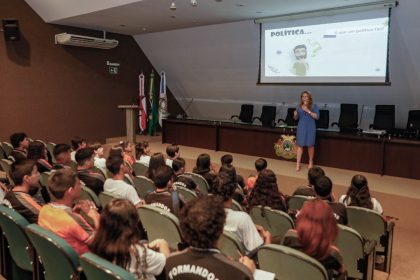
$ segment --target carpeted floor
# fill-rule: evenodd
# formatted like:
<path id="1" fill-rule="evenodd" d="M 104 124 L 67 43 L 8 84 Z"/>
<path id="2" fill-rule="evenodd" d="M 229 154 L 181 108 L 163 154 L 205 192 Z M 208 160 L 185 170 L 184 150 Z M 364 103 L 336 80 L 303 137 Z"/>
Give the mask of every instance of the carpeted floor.
<path id="1" fill-rule="evenodd" d="M 358 172 L 327 167 L 323 167 L 326 173 L 334 183 L 334 193 L 337 198 L 345 193 L 353 175 L 360 173 L 367 177 L 372 195 L 376 197 L 383 206 L 384 214 L 396 218 L 391 274 L 389 275 L 375 270 L 374 280 L 386 279 L 397 280 L 420 280 L 420 218 L 420 181 L 408 179 Z M 267 159 L 269 168 L 276 172 L 279 188 L 284 194 L 291 194 L 296 187 L 307 184 L 307 169 L 305 165 L 300 172 L 296 172 L 294 163 L 282 160 Z M 227 153 L 222 151 L 214 151 L 190 147 L 181 146 L 181 156 L 187 161 L 187 170 L 191 170 L 195 164 L 195 160 L 200 153 L 209 153 L 218 170 L 220 163 L 220 157 Z M 254 173 L 254 161 L 258 158 L 245 155 L 232 153 L 234 159 L 233 163 L 239 173 L 245 178 Z M 149 140 L 152 152 L 165 152 L 166 144 L 161 144 L 161 137 L 138 136 L 137 141 Z M 109 148 L 123 138 L 107 139 L 105 147 L 105 155 Z"/>

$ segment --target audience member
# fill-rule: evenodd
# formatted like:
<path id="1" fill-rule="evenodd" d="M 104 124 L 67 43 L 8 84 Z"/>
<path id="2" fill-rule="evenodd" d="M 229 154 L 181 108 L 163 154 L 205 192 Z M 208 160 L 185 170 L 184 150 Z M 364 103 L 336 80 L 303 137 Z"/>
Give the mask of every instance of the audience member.
<path id="1" fill-rule="evenodd" d="M 103 175 L 93 169 L 95 157 L 93 148 L 83 148 L 77 151 L 76 155 L 77 167 L 77 175 L 80 180 L 88 187 L 94 191 L 98 195 L 103 191 L 103 187 L 105 179 Z"/>
<path id="2" fill-rule="evenodd" d="M 18 133 L 15 133 L 10 136 L 11 145 L 13 146 L 13 149 L 8 158 L 15 162 L 26 159 L 27 157 L 27 152 L 29 144 L 29 141 L 26 134 L 22 132 Z"/>
<path id="3" fill-rule="evenodd" d="M 345 270 L 343 266 L 343 260 L 338 248 L 333 245 L 338 235 L 338 226 L 332 210 L 327 204 L 326 202 L 319 199 L 315 199 L 306 202 L 298 215 L 296 225 L 296 230 L 289 230 L 286 234 L 283 240 L 283 245 L 291 247 L 304 252 L 310 256 L 316 259 L 323 264 L 329 275 L 329 279 L 345 279 Z"/>
<path id="4" fill-rule="evenodd" d="M 356 206 L 371 209 L 379 213 L 379 214 L 383 214 L 383 210 L 381 205 L 375 198 L 371 197 L 368 185 L 367 179 L 362 175 L 356 175 L 352 177 L 351 185 L 347 192 L 347 194 L 340 197 L 339 201 L 344 204 L 348 206 Z"/>
<path id="5" fill-rule="evenodd" d="M 168 157 L 167 159 L 166 157 L 165 163 L 170 167 L 172 167 L 172 163 L 174 159 L 178 158 L 180 156 L 179 147 L 178 145 L 173 144 L 166 146 L 166 153 Z"/>
<path id="6" fill-rule="evenodd" d="M 53 150 L 53 154 L 56 162 L 52 168 L 56 170 L 64 168 L 71 168 L 75 171 L 77 167 L 74 165 L 74 161 L 71 160 L 71 149 L 69 145 L 67 144 L 56 144 Z"/>
<path id="7" fill-rule="evenodd" d="M 316 195 L 314 188 L 315 180 L 321 176 L 325 176 L 325 173 L 323 169 L 319 167 L 316 166 L 311 168 L 308 171 L 308 183 L 310 183 L 306 186 L 302 186 L 297 188 L 292 195 L 298 195 L 315 197 Z"/>
<path id="8" fill-rule="evenodd" d="M 150 160 L 149 167 L 146 173 L 146 177 L 147 177 L 152 180 L 154 180 L 154 174 L 158 168 L 164 165 L 166 165 L 164 157 L 162 153 L 156 153 L 152 155 Z"/>
<path id="9" fill-rule="evenodd" d="M 171 280 L 192 279 L 202 278 L 197 271 L 206 271 L 205 279 L 211 279 L 228 280 L 232 279 L 239 280 L 248 280 L 253 279 L 253 273 L 255 270 L 255 264 L 247 257 L 240 257 L 239 263 L 229 259 L 217 249 L 217 243 L 222 233 L 226 215 L 223 209 L 222 203 L 215 197 L 211 196 L 207 196 L 202 198 L 190 201 L 182 210 L 180 214 L 180 225 L 183 238 L 191 247 L 170 256 L 167 260 L 165 268 L 167 279 Z"/>
<path id="10" fill-rule="evenodd" d="M 222 167 L 224 165 L 229 165 L 229 166 L 233 164 L 233 156 L 230 154 L 226 154 L 222 156 L 221 159 L 221 163 Z"/>
<path id="11" fill-rule="evenodd" d="M 89 146 L 94 150 L 95 155 L 94 164 L 95 167 L 102 171 L 103 174 L 106 174 L 106 160 L 104 157 L 104 150 L 101 143 L 97 142 Z"/>
<path id="12" fill-rule="evenodd" d="M 139 226 L 139 217 L 135 208 L 129 201 L 122 199 L 114 199 L 105 206 L 100 215 L 99 227 L 91 245 L 91 251 L 105 259 L 122 267 L 132 273 L 136 279 L 155 279 L 156 276 L 162 273 L 166 260 L 170 253 L 168 243 L 162 239 L 157 239 L 147 244 L 141 242 L 142 236 Z"/>
<path id="13" fill-rule="evenodd" d="M 334 213 L 334 216 L 339 224 L 347 225 L 348 221 L 347 217 L 347 213 L 345 205 L 341 203 L 334 202 L 334 197 L 332 191 L 333 184 L 329 177 L 325 176 L 320 176 L 315 182 L 314 189 L 317 197 L 323 200 L 325 200 L 332 209 Z"/>
<path id="14" fill-rule="evenodd" d="M 70 155 L 71 155 L 71 160 L 75 162 L 76 162 L 76 158 L 75 156 L 78 150 L 88 147 L 87 146 L 85 139 L 82 138 L 78 136 L 75 136 L 71 141 L 72 146 L 73 150 Z"/>
<path id="15" fill-rule="evenodd" d="M 38 219 L 38 215 L 43 203 L 42 201 L 37 201 L 32 195 L 36 193 L 39 187 L 38 182 L 39 182 L 40 174 L 37 169 L 36 161 L 27 159 L 23 159 L 13 164 L 10 171 L 11 177 L 15 184 L 15 186 L 10 190 L 6 192 L 4 199 L 8 201 L 13 209 L 14 209 L 31 223 L 36 223 Z"/>
<path id="16" fill-rule="evenodd" d="M 120 141 L 119 145 L 123 150 L 123 155 L 124 161 L 131 165 L 133 165 L 135 161 L 135 157 L 133 155 L 134 146 L 131 142 L 125 141 Z"/>
<path id="17" fill-rule="evenodd" d="M 180 157 L 178 157 L 172 161 L 172 168 L 176 177 L 184 173 L 186 173 L 185 172 L 186 166 L 185 168 L 186 163 L 184 159 Z"/>
<path id="18" fill-rule="evenodd" d="M 40 173 L 47 172 L 51 171 L 52 167 L 50 164 L 47 159 L 47 150 L 44 143 L 40 141 L 34 141 L 30 143 L 29 142 L 27 157 L 29 159 L 35 160 L 38 170 Z"/>
<path id="19" fill-rule="evenodd" d="M 135 147 L 136 153 L 136 162 L 139 163 L 140 163 L 148 167 L 150 162 L 150 150 L 149 143 L 146 141 L 144 141 L 140 143 L 137 143 Z"/>
<path id="20" fill-rule="evenodd" d="M 262 245 L 271 243 L 271 234 L 262 227 L 254 224 L 250 216 L 246 212 L 232 210 L 232 197 L 237 186 L 228 175 L 221 173 L 215 181 L 214 190 L 214 195 L 222 197 L 226 214 L 226 220 L 224 229 L 231 232 L 236 235 L 243 244 L 248 252 L 252 251 Z"/>
<path id="21" fill-rule="evenodd" d="M 173 173 L 172 169 L 168 166 L 164 164 L 158 168 L 154 174 L 154 178 L 153 180 L 156 187 L 156 190 L 147 194 L 145 197 L 145 201 L 146 203 L 163 209 L 173 214 L 178 215 L 180 210 L 184 204 L 183 198 L 177 192 L 172 189 L 172 177 Z"/>
<path id="22" fill-rule="evenodd" d="M 259 174 L 254 187 L 249 197 L 248 201 L 249 207 L 256 206 L 260 205 L 270 207 L 270 208 L 287 212 L 287 206 L 285 197 L 279 190 L 277 184 L 277 180 L 276 176 L 272 170 L 268 169 L 263 169 Z"/>
<path id="23" fill-rule="evenodd" d="M 113 175 L 113 177 L 106 179 L 103 187 L 105 192 L 115 197 L 129 200 L 136 208 L 140 207 L 144 203 L 139 197 L 136 191 L 133 186 L 129 184 L 124 181 L 125 175 L 128 171 L 127 167 L 124 164 L 124 159 L 118 156 L 108 157 L 106 164 L 107 168 Z"/>
<path id="24" fill-rule="evenodd" d="M 176 177 L 174 182 L 173 183 L 173 188 L 175 189 L 180 186 L 188 189 L 192 191 L 199 197 L 203 196 L 198 186 L 194 180 L 193 179 L 192 175 L 186 174 L 184 174 L 181 176 Z"/>
<path id="25" fill-rule="evenodd" d="M 267 168 L 267 162 L 264 158 L 260 158 L 256 160 L 254 165 L 257 172 L 258 173 L 254 176 L 250 176 L 248 177 L 246 187 L 246 191 L 249 191 L 253 188 L 258 177 L 258 174 L 263 170 Z"/>
<path id="26" fill-rule="evenodd" d="M 74 206 L 75 201 L 79 199 L 81 192 L 81 185 L 76 173 L 69 168 L 64 168 L 52 173 L 48 182 L 50 192 L 55 199 L 55 201 L 43 206 L 39 214 L 38 223 L 40 226 L 55 233 L 67 241 L 72 248 L 80 255 L 89 251 L 88 245 L 92 242 L 95 230 L 98 226 L 99 222 L 99 215 L 93 202 L 85 200 L 80 201 Z M 92 219 L 94 224 L 90 225 L 82 216 L 81 211 L 91 219 Z"/>
<path id="27" fill-rule="evenodd" d="M 209 193 L 213 192 L 213 181 L 214 181 L 216 177 L 216 173 L 212 164 L 211 165 L 211 160 L 210 155 L 206 154 L 200 154 L 197 159 L 196 161 L 196 165 L 193 169 L 192 172 L 200 175 L 204 177 L 206 180 L 209 186 Z"/>

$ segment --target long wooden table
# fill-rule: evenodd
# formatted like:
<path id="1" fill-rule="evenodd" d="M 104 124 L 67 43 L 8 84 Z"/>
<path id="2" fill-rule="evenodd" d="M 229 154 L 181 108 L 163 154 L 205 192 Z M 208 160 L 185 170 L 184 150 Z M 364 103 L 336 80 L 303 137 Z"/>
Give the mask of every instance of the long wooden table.
<path id="1" fill-rule="evenodd" d="M 345 134 L 331 131 L 317 131 L 315 162 L 319 165 L 386 175 L 416 179 L 420 179 L 420 141 L 411 140 L 380 138 L 374 136 Z M 254 125 L 216 121 L 171 119 L 165 119 L 163 123 L 163 129 L 162 142 L 171 143 L 214 150 L 245 154 L 259 157 L 283 159 L 275 155 L 274 144 L 282 134 L 295 134 L 295 130 L 280 127 L 270 128 Z M 302 161 L 307 163 L 306 152 Z"/>

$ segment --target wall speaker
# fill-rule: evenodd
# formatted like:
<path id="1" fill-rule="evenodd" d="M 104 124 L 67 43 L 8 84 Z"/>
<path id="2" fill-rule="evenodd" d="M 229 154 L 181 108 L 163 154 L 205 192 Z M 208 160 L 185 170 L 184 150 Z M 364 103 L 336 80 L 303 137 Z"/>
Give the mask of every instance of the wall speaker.
<path id="1" fill-rule="evenodd" d="M 20 38 L 19 24 L 17 19 L 3 19 L 2 22 L 3 30 L 6 42 L 7 41 L 18 41 Z"/>

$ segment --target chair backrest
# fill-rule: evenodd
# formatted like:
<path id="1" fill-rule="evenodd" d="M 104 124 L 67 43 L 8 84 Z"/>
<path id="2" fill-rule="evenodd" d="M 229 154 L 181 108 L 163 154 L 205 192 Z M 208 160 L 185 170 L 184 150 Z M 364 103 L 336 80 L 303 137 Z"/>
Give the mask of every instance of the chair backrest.
<path id="1" fill-rule="evenodd" d="M 189 172 L 185 172 L 184 174 L 186 175 L 190 175 L 194 181 L 197 185 L 199 189 L 202 194 L 208 194 L 210 187 L 208 184 L 208 183 L 204 177 L 198 174 Z M 178 176 L 183 176 L 183 174 L 182 174 Z"/>
<path id="2" fill-rule="evenodd" d="M 360 207 L 352 206 L 348 206 L 347 209 L 348 222 L 348 226 L 356 230 L 361 236 L 367 240 L 376 241 L 379 245 L 380 241 L 380 237 L 385 234 L 386 230 L 386 222 L 381 215 L 376 212 L 370 209 Z"/>
<path id="3" fill-rule="evenodd" d="M 86 276 L 88 280 L 122 280 L 120 279 L 129 280 L 135 280 L 134 276 L 128 271 L 119 266 L 112 263 L 103 258 L 100 257 L 92 253 L 86 253 L 80 257 L 80 261 L 81 265 Z"/>
<path id="4" fill-rule="evenodd" d="M 26 227 L 26 232 L 38 255 L 40 257 L 45 270 L 44 277 L 45 275 L 45 280 L 70 279 L 79 279 L 80 269 L 79 258 L 77 254 L 67 242 L 55 234 L 47 230 L 46 230 L 35 224 L 32 224 Z"/>
<path id="5" fill-rule="evenodd" d="M 387 130 L 391 130 L 395 129 L 395 105 L 376 105 L 375 108 L 375 114 L 374 118 L 373 127 L 374 129 Z"/>
<path id="6" fill-rule="evenodd" d="M 297 109 L 294 107 L 292 108 L 288 108 L 287 110 L 287 114 L 285 120 L 285 124 L 286 122 L 287 126 L 297 126 L 298 122 L 298 121 L 294 119 L 294 111 Z"/>
<path id="7" fill-rule="evenodd" d="M 98 197 L 93 190 L 86 186 L 81 186 L 81 192 L 80 196 L 78 200 L 89 200 L 94 202 L 97 208 L 101 208 L 101 204 Z"/>
<path id="8" fill-rule="evenodd" d="M 9 173 L 12 163 L 13 162 L 7 159 L 0 159 L 0 166 L 1 170 L 8 174 L 9 174 Z"/>
<path id="9" fill-rule="evenodd" d="M 339 120 L 338 124 L 340 128 L 357 128 L 358 126 L 358 105 L 356 104 L 341 104 L 340 107 L 340 113 Z"/>
<path id="10" fill-rule="evenodd" d="M 217 243 L 219 250 L 222 251 L 225 255 L 230 257 L 235 260 L 237 260 L 242 256 L 246 254 L 246 250 L 245 247 L 237 237 L 232 233 L 228 231 L 224 231 L 222 235 L 220 237 Z"/>
<path id="11" fill-rule="evenodd" d="M 271 244 L 262 246 L 258 251 L 258 257 L 260 269 L 274 273 L 276 275 L 276 279 L 295 280 L 307 279 L 316 280 L 328 280 L 328 273 L 320 262 L 302 252 L 285 246 Z"/>
<path id="12" fill-rule="evenodd" d="M 33 259 L 30 242 L 25 232 L 25 228 L 30 223 L 23 217 L 20 214 L 4 205 L 0 205 L 0 226 L 8 242 L 9 248 L 10 253 L 14 261 L 18 267 L 24 270 L 32 271 L 32 259 Z"/>
<path id="13" fill-rule="evenodd" d="M 276 107 L 274 106 L 264 105 L 262 108 L 262 112 L 260 118 L 261 122 L 263 126 L 272 127 L 273 127 L 275 123 L 276 111 Z"/>
<path id="14" fill-rule="evenodd" d="M 140 198 L 144 199 L 147 193 L 152 192 L 156 189 L 156 188 L 153 181 L 148 178 L 144 176 L 136 176 L 133 181 L 134 183 L 134 187 Z"/>
<path id="15" fill-rule="evenodd" d="M 416 130 L 420 129 L 420 110 L 410 110 L 408 116 L 407 126 L 406 129 L 409 130 Z"/>
<path id="16" fill-rule="evenodd" d="M 293 229 L 295 226 L 293 221 L 289 215 L 283 211 L 271 209 L 270 207 L 255 206 L 251 208 L 249 213 L 251 217 L 255 224 L 263 226 L 266 230 L 270 231 L 273 236 L 282 238 L 289 229 Z"/>
<path id="17" fill-rule="evenodd" d="M 54 163 L 56 162 L 53 152 L 54 148 L 56 145 L 56 144 L 52 142 L 48 142 L 47 144 L 46 142 L 46 148 L 48 152 L 50 157 L 51 157 L 52 162 Z"/>
<path id="18" fill-rule="evenodd" d="M 176 187 L 176 191 L 184 198 L 185 202 L 189 201 L 193 199 L 197 198 L 197 194 L 194 191 L 190 190 L 187 188 L 176 183 L 181 183 L 179 182 L 175 182 L 174 181 L 173 186 Z"/>
<path id="19" fill-rule="evenodd" d="M 290 210 L 295 211 L 300 210 L 303 206 L 304 203 L 308 200 L 313 199 L 313 197 L 300 195 L 296 195 L 288 197 L 287 201 L 288 207 Z"/>
<path id="20" fill-rule="evenodd" d="M 243 211 L 243 207 L 241 206 L 239 202 L 238 202 L 234 199 L 232 199 L 232 205 L 231 209 L 235 211 Z"/>
<path id="21" fill-rule="evenodd" d="M 254 206 L 250 208 L 249 213 L 249 214 L 255 225 L 259 225 L 268 230 L 269 225 L 262 206 Z"/>
<path id="22" fill-rule="evenodd" d="M 104 207 L 113 199 L 116 198 L 110 194 L 105 192 L 101 192 L 98 197 L 100 202 L 101 206 Z"/>
<path id="23" fill-rule="evenodd" d="M 179 225 L 179 221 L 177 217 L 171 213 L 160 208 L 149 205 L 144 205 L 137 209 L 142 223 L 147 233 L 149 241 L 161 238 L 165 239 L 168 243 L 170 248 L 174 250 L 178 248 L 178 243 L 180 243 L 182 239 Z"/>
<path id="24" fill-rule="evenodd" d="M 239 116 L 239 118 L 242 122 L 247 123 L 252 123 L 253 114 L 254 106 L 255 105 L 249 104 L 242 104 L 241 106 L 241 110 Z"/>
<path id="25" fill-rule="evenodd" d="M 320 110 L 319 111 L 319 117 L 317 121 L 316 119 L 316 127 L 319 128 L 324 129 L 328 129 L 329 127 L 329 110 L 322 109 Z"/>
<path id="26" fill-rule="evenodd" d="M 149 168 L 145 165 L 141 163 L 135 162 L 132 166 L 134 173 L 137 176 L 145 176 L 148 169 Z"/>
<path id="27" fill-rule="evenodd" d="M 362 236 L 358 232 L 351 228 L 343 225 L 339 225 L 339 233 L 336 241 L 335 242 L 336 246 L 338 247 L 343 258 L 343 265 L 346 269 L 349 277 L 359 279 L 371 279 L 368 275 L 364 275 L 367 271 L 359 271 L 359 263 L 365 259 L 365 253 L 364 249 L 365 243 Z M 372 276 L 373 260 L 370 271 Z"/>
<path id="28" fill-rule="evenodd" d="M 13 149 L 13 147 L 10 143 L 6 142 L 1 142 L 1 145 L 7 159 L 7 156 L 8 158 Z"/>

